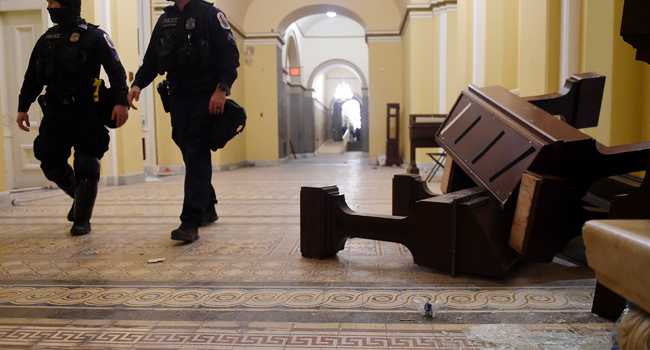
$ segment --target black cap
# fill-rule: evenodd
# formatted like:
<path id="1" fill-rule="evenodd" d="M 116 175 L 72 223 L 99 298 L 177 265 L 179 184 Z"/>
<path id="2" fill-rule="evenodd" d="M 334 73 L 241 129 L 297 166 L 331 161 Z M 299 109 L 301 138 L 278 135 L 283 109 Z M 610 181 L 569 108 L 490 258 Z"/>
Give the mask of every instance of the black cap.
<path id="1" fill-rule="evenodd" d="M 81 9 L 81 0 L 56 0 L 57 2 L 66 8 L 71 9 Z"/>

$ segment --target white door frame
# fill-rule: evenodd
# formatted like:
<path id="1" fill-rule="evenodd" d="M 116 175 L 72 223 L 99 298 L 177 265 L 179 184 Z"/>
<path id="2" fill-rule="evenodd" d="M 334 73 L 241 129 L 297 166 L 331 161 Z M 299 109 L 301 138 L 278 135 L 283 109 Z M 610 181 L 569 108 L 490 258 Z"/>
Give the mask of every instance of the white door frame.
<path id="1" fill-rule="evenodd" d="M 8 110 L 8 91 L 21 88 L 21 86 L 8 86 L 6 68 L 5 64 L 0 64 L 0 99 L 5 102 L 2 105 L 2 109 L 0 112 L 2 116 L 4 146 L 5 144 L 5 164 L 7 171 L 7 184 L 9 189 L 15 188 L 15 176 L 14 157 L 16 157 L 15 151 L 13 145 L 13 136 L 12 127 L 16 120 L 17 111 L 12 111 Z M 38 0 L 0 0 L 0 12 L 25 11 L 41 10 L 41 22 L 42 28 L 49 28 L 52 24 L 49 19 L 49 16 L 46 10 L 47 5 L 44 1 Z M 4 33 L 4 21 L 0 15 L 0 42 L 4 42 L 4 36 L 9 34 Z M 4 58 L 6 48 L 0 44 L 0 57 Z"/>
<path id="2" fill-rule="evenodd" d="M 157 148 L 154 100 L 154 89 L 143 89 L 140 96 L 140 101 L 141 121 L 144 143 L 145 160 L 144 161 L 145 174 L 149 174 L 158 172 L 157 155 Z M 138 14 L 139 58 L 139 62 L 142 62 L 151 37 L 152 29 L 152 5 L 150 0 L 137 0 Z"/>

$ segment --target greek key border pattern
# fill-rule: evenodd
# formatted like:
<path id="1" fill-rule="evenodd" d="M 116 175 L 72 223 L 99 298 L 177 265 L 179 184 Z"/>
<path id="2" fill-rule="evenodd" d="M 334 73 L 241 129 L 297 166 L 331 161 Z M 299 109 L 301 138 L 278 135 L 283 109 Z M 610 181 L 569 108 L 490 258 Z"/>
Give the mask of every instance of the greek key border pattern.
<path id="1" fill-rule="evenodd" d="M 247 309 L 258 310 L 357 310 L 395 312 L 410 309 L 412 298 L 418 295 L 443 301 L 445 311 L 461 312 L 466 311 L 590 311 L 593 299 L 593 288 L 588 286 L 502 289 L 494 288 L 435 288 L 423 290 L 360 288 L 286 288 L 282 286 L 213 288 L 200 287 L 66 286 L 0 286 L 0 307 L 25 306 L 83 308 L 136 308 L 181 309 L 187 308 L 213 310 Z"/>

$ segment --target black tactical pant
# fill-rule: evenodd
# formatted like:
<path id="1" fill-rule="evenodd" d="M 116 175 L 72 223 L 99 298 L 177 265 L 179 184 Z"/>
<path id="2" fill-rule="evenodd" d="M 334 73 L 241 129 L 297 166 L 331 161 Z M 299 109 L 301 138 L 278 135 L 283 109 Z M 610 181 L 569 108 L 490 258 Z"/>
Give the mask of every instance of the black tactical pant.
<path id="1" fill-rule="evenodd" d="M 75 151 L 75 157 L 82 156 L 101 159 L 108 148 L 110 139 L 108 131 L 104 125 L 96 107 L 90 104 L 67 107 L 62 107 L 46 112 L 42 120 L 38 135 L 34 142 L 34 155 L 41 163 L 41 168 L 45 172 L 66 167 L 73 147 Z M 77 178 L 99 178 L 99 174 L 83 174 L 77 174 Z"/>
<path id="2" fill-rule="evenodd" d="M 215 117 L 209 113 L 209 103 L 213 92 L 206 92 L 199 94 L 171 94 L 170 99 L 170 108 L 172 128 L 172 138 L 181 151 L 186 169 L 184 188 L 184 194 L 183 209 L 180 217 L 181 221 L 198 226 L 201 222 L 206 208 L 217 202 L 214 189 L 211 184 L 212 172 L 211 152 L 208 141 L 211 121 Z"/>

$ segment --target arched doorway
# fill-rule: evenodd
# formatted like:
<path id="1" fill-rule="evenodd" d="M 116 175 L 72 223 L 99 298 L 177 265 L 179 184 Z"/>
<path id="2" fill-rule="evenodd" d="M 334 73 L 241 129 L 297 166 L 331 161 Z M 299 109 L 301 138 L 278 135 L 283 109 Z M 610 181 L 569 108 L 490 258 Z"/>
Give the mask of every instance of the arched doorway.
<path id="1" fill-rule="evenodd" d="M 291 14 L 281 22 L 280 29 L 285 41 L 282 49 L 283 81 L 286 93 L 282 107 L 286 114 L 286 121 L 280 121 L 280 147 L 287 143 L 291 148 L 291 152 L 298 157 L 311 156 L 329 140 L 340 140 L 342 127 L 339 110 L 332 103 L 336 86 L 343 81 L 351 86 L 359 107 L 359 120 L 366 119 L 365 123 L 359 122 L 367 127 L 368 103 L 367 99 L 368 49 L 365 39 L 365 26 L 358 16 L 348 10 L 334 6 L 308 6 Z M 340 13 L 327 15 L 324 11 L 340 11 Z M 287 141 L 282 141 L 285 136 Z"/>
<path id="2" fill-rule="evenodd" d="M 358 103 L 360 128 L 358 137 L 360 149 L 367 155 L 369 149 L 368 90 L 368 82 L 362 70 L 351 62 L 343 60 L 330 60 L 323 63 L 316 68 L 309 80 L 308 84 L 316 91 L 320 88 L 329 92 L 325 97 L 330 103 L 332 114 L 331 123 L 332 139 L 337 141 L 342 140 L 343 134 L 343 127 L 347 125 L 343 122 L 344 114 L 343 107 L 345 101 L 354 100 Z M 350 91 L 345 93 L 341 96 L 336 96 L 338 86 L 345 87 L 349 87 Z"/>
<path id="3" fill-rule="evenodd" d="M 361 104 L 358 99 L 352 98 L 345 101 L 341 104 L 341 113 L 342 121 L 347 133 L 345 137 L 347 137 L 347 151 L 363 151 L 363 146 L 361 136 L 362 123 L 361 116 Z"/>

